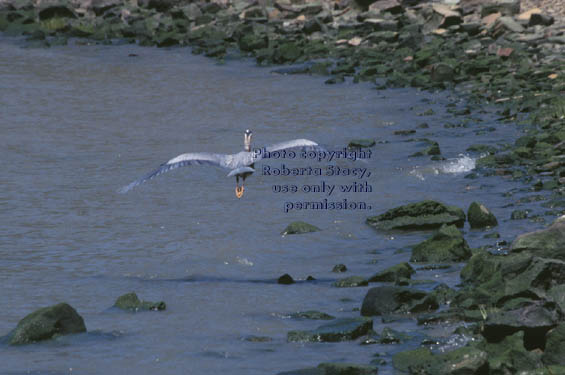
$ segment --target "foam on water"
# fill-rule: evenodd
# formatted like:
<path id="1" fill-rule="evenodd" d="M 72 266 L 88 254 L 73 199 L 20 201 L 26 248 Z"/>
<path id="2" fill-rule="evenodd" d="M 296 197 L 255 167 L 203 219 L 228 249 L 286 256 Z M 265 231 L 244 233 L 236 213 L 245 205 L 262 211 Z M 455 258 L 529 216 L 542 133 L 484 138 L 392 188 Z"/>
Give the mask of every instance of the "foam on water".
<path id="1" fill-rule="evenodd" d="M 460 154 L 458 158 L 450 159 L 445 162 L 438 168 L 440 173 L 464 173 L 469 172 L 475 168 L 476 164 L 476 159 L 468 156 L 469 155 Z"/>

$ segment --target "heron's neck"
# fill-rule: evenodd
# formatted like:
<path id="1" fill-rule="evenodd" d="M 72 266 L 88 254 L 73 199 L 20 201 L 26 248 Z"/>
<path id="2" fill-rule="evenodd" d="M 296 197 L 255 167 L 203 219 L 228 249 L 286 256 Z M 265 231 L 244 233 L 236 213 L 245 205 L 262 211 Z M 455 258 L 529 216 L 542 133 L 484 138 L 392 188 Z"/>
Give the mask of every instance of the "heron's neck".
<path id="1" fill-rule="evenodd" d="M 247 141 L 244 141 L 244 151 L 249 152 L 251 152 L 251 142 Z"/>

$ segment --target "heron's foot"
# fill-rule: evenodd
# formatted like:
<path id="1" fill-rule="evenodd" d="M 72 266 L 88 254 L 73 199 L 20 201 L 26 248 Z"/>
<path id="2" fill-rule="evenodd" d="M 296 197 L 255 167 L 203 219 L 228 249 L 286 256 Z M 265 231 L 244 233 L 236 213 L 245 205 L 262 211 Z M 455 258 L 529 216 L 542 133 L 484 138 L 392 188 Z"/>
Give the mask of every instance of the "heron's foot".
<path id="1" fill-rule="evenodd" d="M 243 186 L 239 187 L 241 186 L 236 186 L 235 193 L 237 198 L 241 198 L 243 195 L 244 191 L 244 187 Z"/>

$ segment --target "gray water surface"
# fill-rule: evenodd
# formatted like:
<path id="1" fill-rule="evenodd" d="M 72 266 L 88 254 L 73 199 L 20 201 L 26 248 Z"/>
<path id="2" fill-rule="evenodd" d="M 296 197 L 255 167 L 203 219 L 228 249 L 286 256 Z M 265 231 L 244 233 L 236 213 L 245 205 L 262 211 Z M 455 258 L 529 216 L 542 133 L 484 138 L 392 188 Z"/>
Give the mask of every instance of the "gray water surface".
<path id="1" fill-rule="evenodd" d="M 277 75 L 248 61 L 232 61 L 223 66 L 183 49 L 165 50 L 133 46 L 72 46 L 47 49 L 25 49 L 12 39 L 0 39 L 0 151 L 3 165 L 0 174 L 0 304 L 3 308 L 0 335 L 8 334 L 22 317 L 38 308 L 66 301 L 83 316 L 89 333 L 21 347 L 0 346 L 1 372 L 17 374 L 124 374 L 267 374 L 335 361 L 368 363 L 376 352 L 393 353 L 418 346 L 424 336 L 442 334 L 434 329 L 418 327 L 411 319 L 387 325 L 410 333 L 415 339 L 401 345 L 360 345 L 356 342 L 307 344 L 286 343 L 286 333 L 295 329 L 313 329 L 324 322 L 289 319 L 292 312 L 315 309 L 340 317 L 358 316 L 357 309 L 368 288 L 337 289 L 330 285 L 339 277 L 354 275 L 368 276 L 410 257 L 409 246 L 427 237 L 429 233 L 395 234 L 377 232 L 364 224 L 366 217 L 399 205 L 424 199 L 435 199 L 465 208 L 474 200 L 482 201 L 499 216 L 501 238 L 511 241 L 516 234 L 539 228 L 542 224 L 508 220 L 514 207 L 507 206 L 526 194 L 519 183 L 498 177 L 466 179 L 477 155 L 463 155 L 471 143 L 501 144 L 512 141 L 520 133 L 515 124 L 497 124 L 489 113 L 474 115 L 466 128 L 445 128 L 445 123 L 461 121 L 445 112 L 445 103 L 465 104 L 448 93 L 431 94 L 409 89 L 378 91 L 369 84 L 324 85 L 324 77 Z M 151 181 L 124 195 L 116 191 L 180 153 L 201 151 L 231 153 L 241 151 L 244 129 L 253 129 L 255 147 L 295 138 L 312 139 L 334 150 L 344 147 L 351 138 L 372 137 L 385 142 L 372 147 L 373 157 L 365 162 L 338 161 L 334 166 L 370 168 L 372 193 L 344 194 L 273 194 L 272 184 L 349 183 L 353 178 L 263 176 L 258 172 L 247 180 L 244 198 L 235 198 L 233 178 L 226 178 L 227 171 L 201 166 L 179 169 Z M 325 199 L 366 201 L 372 210 L 312 211 L 284 212 L 284 203 Z M 110 309 L 118 296 L 135 290 L 142 299 L 167 302 L 167 311 L 130 314 Z M 446 162 L 407 157 L 425 146 L 407 139 L 424 137 L 439 141 Z M 416 277 L 457 285 L 460 264 L 447 270 L 421 271 Z M 280 236 L 286 224 L 301 219 L 322 228 L 320 232 L 297 236 Z M 302 281 L 312 274 L 318 281 L 285 286 L 274 283 L 285 272 Z M 472 247 L 494 243 L 466 227 L 464 234 Z M 301 160 L 265 161 L 270 166 L 304 167 L 319 164 Z M 411 136 L 392 135 L 395 130 L 413 129 L 425 120 L 431 126 Z M 333 265 L 344 262 L 350 270 L 342 276 L 331 272 Z M 250 335 L 271 337 L 269 342 L 244 341 Z M 435 109 L 432 116 L 417 115 L 429 108 Z M 390 363 L 379 370 L 384 374 L 392 372 Z M 386 326 L 375 318 L 376 331 Z"/>

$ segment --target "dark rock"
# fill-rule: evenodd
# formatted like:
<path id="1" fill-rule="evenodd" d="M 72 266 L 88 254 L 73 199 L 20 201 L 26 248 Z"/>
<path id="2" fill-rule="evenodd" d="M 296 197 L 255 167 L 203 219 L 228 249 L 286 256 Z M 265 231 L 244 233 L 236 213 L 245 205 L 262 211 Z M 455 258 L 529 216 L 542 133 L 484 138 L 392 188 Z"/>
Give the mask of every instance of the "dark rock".
<path id="1" fill-rule="evenodd" d="M 271 337 L 263 336 L 258 336 L 253 335 L 242 338 L 244 341 L 253 342 L 269 342 L 273 340 Z"/>
<path id="2" fill-rule="evenodd" d="M 287 340 L 290 342 L 336 342 L 349 340 L 353 340 L 366 334 L 372 329 L 373 323 L 372 319 L 360 317 L 361 318 L 345 318 L 337 319 L 327 324 L 321 326 L 314 330 L 308 331 L 292 331 L 288 332 Z"/>
<path id="3" fill-rule="evenodd" d="M 123 295 L 118 298 L 113 306 L 125 310 L 132 311 L 149 310 L 158 311 L 166 309 L 166 305 L 164 301 L 157 302 L 141 301 L 135 293 L 131 292 Z"/>
<path id="4" fill-rule="evenodd" d="M 349 142 L 348 147 L 349 148 L 368 148 L 374 146 L 376 143 L 374 139 L 354 139 Z"/>
<path id="5" fill-rule="evenodd" d="M 563 317 L 561 310 L 555 307 L 555 304 L 534 303 L 517 309 L 506 311 L 494 311 L 489 313 L 487 318 L 484 323 L 482 334 L 488 342 L 498 342 L 508 336 L 520 331 L 524 331 L 524 347 L 528 350 L 532 350 L 536 348 L 545 349 L 545 336 L 548 331 L 556 326 Z"/>
<path id="6" fill-rule="evenodd" d="M 280 45 L 274 52 L 273 58 L 276 63 L 285 63 L 292 62 L 296 61 L 299 57 L 301 57 L 303 53 L 302 48 L 297 45 L 296 43 L 292 42 L 285 42 Z"/>
<path id="7" fill-rule="evenodd" d="M 284 274 L 278 278 L 277 283 L 280 284 L 289 285 L 294 283 L 295 282 L 292 277 L 288 274 Z"/>
<path id="8" fill-rule="evenodd" d="M 377 367 L 366 365 L 361 365 L 349 363 L 322 363 L 318 365 L 318 368 L 324 371 L 323 374 L 328 375 L 374 375 L 378 373 Z"/>
<path id="9" fill-rule="evenodd" d="M 68 1 L 64 0 L 59 1 L 43 2 L 41 3 L 45 5 L 40 5 L 38 10 L 38 14 L 39 20 L 43 21 L 56 18 L 78 18 L 74 10 L 74 9 Z"/>
<path id="10" fill-rule="evenodd" d="M 369 279 L 369 282 L 393 282 L 400 278 L 410 278 L 413 273 L 414 275 L 415 271 L 408 262 L 404 262 L 388 268 L 376 274 Z"/>
<path id="11" fill-rule="evenodd" d="M 443 63 L 439 63 L 432 66 L 431 77 L 432 81 L 438 82 L 453 81 L 455 74 L 454 68 L 447 64 Z"/>
<path id="12" fill-rule="evenodd" d="M 410 339 L 410 336 L 401 332 L 392 329 L 388 327 L 385 327 L 381 333 L 378 342 L 382 344 L 396 344 Z"/>
<path id="13" fill-rule="evenodd" d="M 291 314 L 291 318 L 305 319 L 320 320 L 332 320 L 336 318 L 326 313 L 310 310 L 308 311 L 299 312 Z"/>
<path id="14" fill-rule="evenodd" d="M 528 25 L 530 27 L 538 25 L 549 26 L 553 24 L 555 19 L 551 16 L 546 15 L 538 13 L 533 13 L 530 18 Z"/>
<path id="15" fill-rule="evenodd" d="M 256 35 L 252 33 L 244 35 L 238 40 L 238 45 L 241 50 L 245 52 L 249 52 L 260 49 L 268 47 L 268 39 L 266 35 Z"/>
<path id="16" fill-rule="evenodd" d="M 368 280 L 362 277 L 358 276 L 351 276 L 346 278 L 338 280 L 333 284 L 334 286 L 339 288 L 350 287 L 355 287 L 368 286 Z"/>
<path id="17" fill-rule="evenodd" d="M 459 262 L 470 258 L 472 254 L 468 245 L 460 231 L 453 225 L 443 225 L 438 232 L 428 239 L 414 246 L 412 250 L 411 262 Z"/>
<path id="18" fill-rule="evenodd" d="M 431 351 L 426 348 L 420 348 L 413 350 L 403 351 L 396 354 L 392 358 L 394 369 L 402 373 L 417 374 L 431 374 L 430 370 L 435 359 Z"/>
<path id="19" fill-rule="evenodd" d="M 469 223 L 472 228 L 477 228 L 492 227 L 498 224 L 496 217 L 482 204 L 478 202 L 472 202 L 468 210 L 467 215 Z"/>
<path id="20" fill-rule="evenodd" d="M 448 206 L 438 202 L 427 200 L 402 206 L 389 210 L 383 214 L 367 218 L 367 224 L 381 230 L 404 229 L 425 229 L 438 228 L 445 224 L 454 224 L 458 226 L 463 226 L 465 219 L 465 214 L 460 208 L 453 206 Z"/>
<path id="21" fill-rule="evenodd" d="M 392 313 L 403 313 L 410 312 L 414 313 L 428 311 L 437 309 L 439 306 L 436 299 L 425 292 L 418 290 L 404 287 L 390 286 L 383 286 L 370 289 L 364 299 L 361 308 L 361 315 L 365 316 L 382 315 Z"/>
<path id="22" fill-rule="evenodd" d="M 278 373 L 278 375 L 376 375 L 378 370 L 376 367 L 365 365 L 361 365 L 349 363 L 333 363 L 321 363 L 316 367 L 301 369 Z"/>
<path id="23" fill-rule="evenodd" d="M 86 328 L 82 317 L 69 305 L 65 303 L 59 303 L 59 304 L 39 309 L 23 318 L 9 335 L 9 344 L 13 345 L 26 344 L 38 341 L 49 339 L 59 335 L 86 332 Z"/>
<path id="24" fill-rule="evenodd" d="M 309 233 L 319 231 L 321 230 L 319 228 L 315 226 L 302 221 L 295 221 L 288 225 L 283 232 L 281 232 L 282 235 L 299 234 Z"/>
<path id="25" fill-rule="evenodd" d="M 345 272 L 347 271 L 347 267 L 343 264 L 338 264 L 333 267 L 332 272 L 339 273 Z"/>

